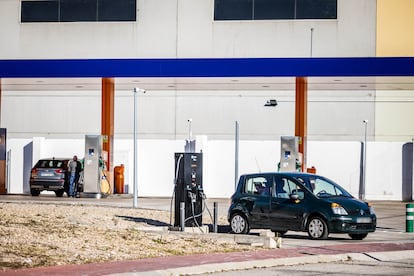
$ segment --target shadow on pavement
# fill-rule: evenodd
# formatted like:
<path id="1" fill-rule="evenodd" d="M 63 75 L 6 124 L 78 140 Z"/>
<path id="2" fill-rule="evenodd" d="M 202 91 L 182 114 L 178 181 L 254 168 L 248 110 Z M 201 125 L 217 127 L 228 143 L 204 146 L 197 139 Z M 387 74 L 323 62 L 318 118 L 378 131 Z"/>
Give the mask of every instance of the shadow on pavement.
<path id="1" fill-rule="evenodd" d="M 125 216 L 116 216 L 116 217 L 129 221 L 140 223 L 145 223 L 154 226 L 168 226 L 170 225 L 166 223 L 161 221 L 150 219 L 137 217 Z"/>

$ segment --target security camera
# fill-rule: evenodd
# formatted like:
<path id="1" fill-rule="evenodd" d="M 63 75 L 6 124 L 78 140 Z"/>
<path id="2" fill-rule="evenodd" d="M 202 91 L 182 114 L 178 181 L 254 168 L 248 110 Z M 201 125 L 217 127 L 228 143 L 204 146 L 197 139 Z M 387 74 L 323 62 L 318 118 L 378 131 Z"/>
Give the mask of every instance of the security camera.
<path id="1" fill-rule="evenodd" d="M 140 92 L 144 93 L 145 95 L 146 91 L 146 90 L 138 88 L 139 87 L 135 87 L 134 90 L 135 93 Z"/>
<path id="2" fill-rule="evenodd" d="M 269 107 L 274 107 L 278 105 L 277 100 L 275 99 L 271 99 L 267 101 L 264 106 Z"/>
<path id="3" fill-rule="evenodd" d="M 191 122 L 192 122 L 192 119 L 191 118 L 186 121 Z"/>
<path id="4" fill-rule="evenodd" d="M 363 120 L 363 123 L 368 123 L 368 120 Z"/>

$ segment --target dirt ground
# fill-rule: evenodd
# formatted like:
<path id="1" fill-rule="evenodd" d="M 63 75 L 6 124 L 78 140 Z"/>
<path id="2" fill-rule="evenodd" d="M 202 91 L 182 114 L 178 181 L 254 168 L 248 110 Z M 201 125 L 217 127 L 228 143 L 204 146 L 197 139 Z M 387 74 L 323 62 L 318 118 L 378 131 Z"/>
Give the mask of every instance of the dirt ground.
<path id="1" fill-rule="evenodd" d="M 122 260 L 129 260 L 174 255 L 182 255 L 215 252 L 223 252 L 251 250 L 249 246 L 230 243 L 221 243 L 204 234 L 177 235 L 175 232 L 147 230 L 159 226 L 169 226 L 171 221 L 170 213 L 166 211 L 113 207 L 76 205 L 63 205 L 35 203 L 0 203 L 0 269 L 3 270 L 54 265 L 95 263 Z M 227 224 L 225 217 L 219 217 L 219 224 Z M 212 222 L 208 218 L 203 223 L 208 224 Z"/>

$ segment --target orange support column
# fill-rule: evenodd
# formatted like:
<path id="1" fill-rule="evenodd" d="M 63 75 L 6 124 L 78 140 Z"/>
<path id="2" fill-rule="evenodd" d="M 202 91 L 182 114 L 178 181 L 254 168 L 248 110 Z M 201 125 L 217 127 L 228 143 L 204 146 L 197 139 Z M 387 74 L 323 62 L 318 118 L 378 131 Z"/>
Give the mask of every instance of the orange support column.
<path id="1" fill-rule="evenodd" d="M 307 111 L 308 85 L 306 77 L 296 77 L 296 96 L 295 119 L 295 136 L 299 137 L 299 151 L 302 155 L 302 171 L 305 171 L 306 165 L 307 134 Z"/>
<path id="2" fill-rule="evenodd" d="M 105 161 L 106 169 L 108 173 L 107 176 L 113 192 L 113 148 L 114 126 L 114 93 L 115 87 L 113 78 L 102 78 L 102 93 L 101 124 L 101 134 L 103 138 L 103 150 L 106 155 L 102 157 Z"/>

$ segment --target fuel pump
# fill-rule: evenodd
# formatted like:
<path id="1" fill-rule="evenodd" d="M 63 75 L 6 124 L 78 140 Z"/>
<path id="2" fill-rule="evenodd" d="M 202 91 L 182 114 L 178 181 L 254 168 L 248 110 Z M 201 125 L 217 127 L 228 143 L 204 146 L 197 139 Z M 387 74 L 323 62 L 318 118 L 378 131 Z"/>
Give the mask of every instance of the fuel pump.
<path id="1" fill-rule="evenodd" d="M 85 135 L 85 157 L 84 161 L 83 182 L 84 182 L 83 191 L 81 194 L 81 197 L 92 197 L 101 198 L 102 194 L 101 191 L 101 170 L 100 166 L 102 151 L 102 135 Z"/>
<path id="2" fill-rule="evenodd" d="M 186 153 L 175 153 L 175 215 L 174 226 L 180 226 L 180 202 L 184 202 L 185 210 L 185 219 L 184 217 L 185 226 L 190 227 L 198 227 L 202 225 L 203 201 L 205 197 L 202 182 L 202 153 L 184 152 Z"/>
<path id="3" fill-rule="evenodd" d="M 278 171 L 289 172 L 300 171 L 301 167 L 302 157 L 298 150 L 299 141 L 299 137 L 293 136 L 281 136 L 281 153 L 280 162 L 278 165 Z"/>

